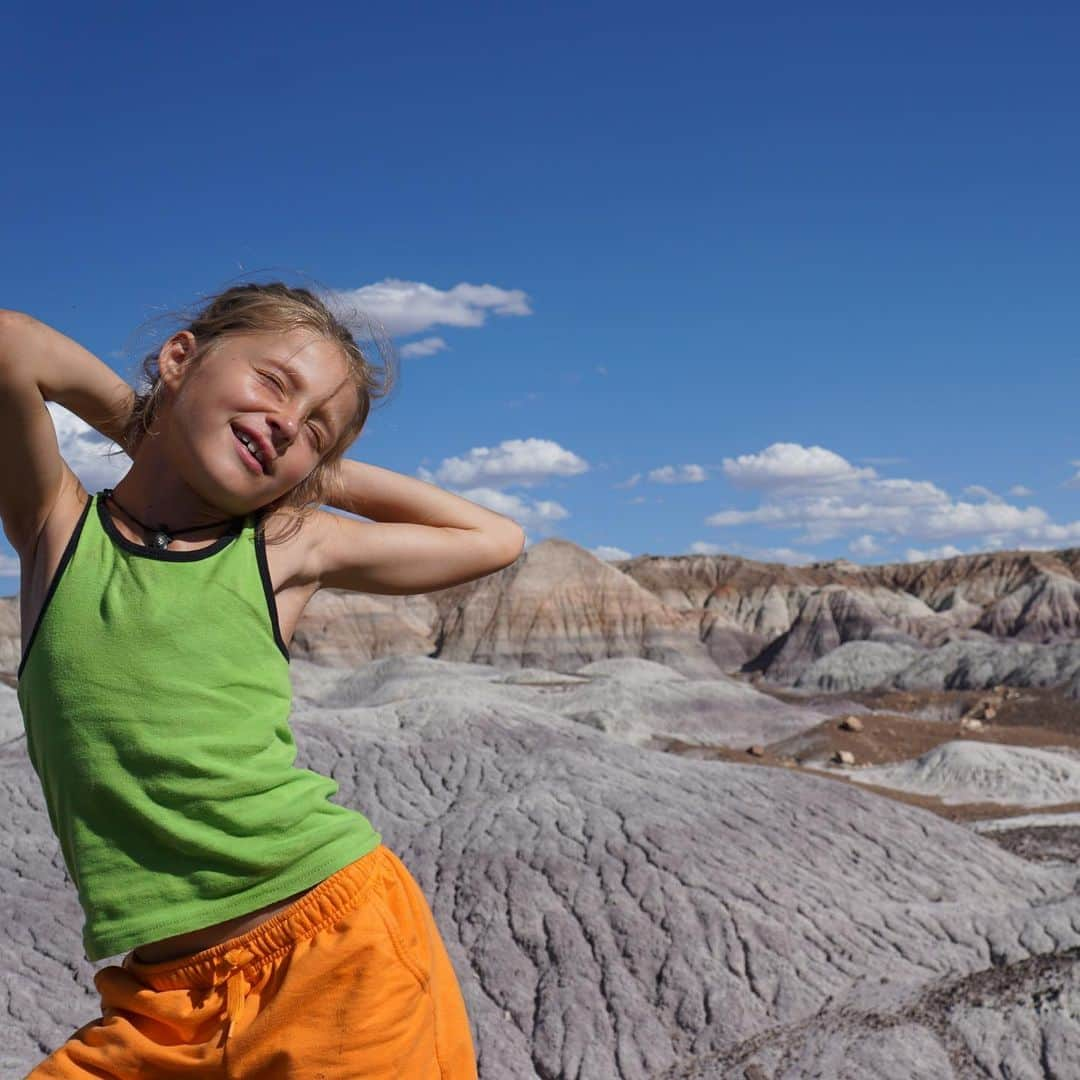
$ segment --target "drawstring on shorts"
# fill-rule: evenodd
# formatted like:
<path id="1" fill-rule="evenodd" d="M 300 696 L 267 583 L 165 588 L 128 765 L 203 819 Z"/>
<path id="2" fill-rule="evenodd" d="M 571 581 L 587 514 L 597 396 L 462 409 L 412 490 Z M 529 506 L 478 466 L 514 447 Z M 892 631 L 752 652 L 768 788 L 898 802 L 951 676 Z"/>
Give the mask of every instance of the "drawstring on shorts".
<path id="1" fill-rule="evenodd" d="M 221 958 L 225 966 L 226 978 L 226 998 L 225 1017 L 227 1028 L 222 1041 L 223 1046 L 231 1035 L 235 1024 L 243 1010 L 250 987 L 242 969 L 254 959 L 253 954 L 244 949 L 235 949 L 227 951 Z"/>

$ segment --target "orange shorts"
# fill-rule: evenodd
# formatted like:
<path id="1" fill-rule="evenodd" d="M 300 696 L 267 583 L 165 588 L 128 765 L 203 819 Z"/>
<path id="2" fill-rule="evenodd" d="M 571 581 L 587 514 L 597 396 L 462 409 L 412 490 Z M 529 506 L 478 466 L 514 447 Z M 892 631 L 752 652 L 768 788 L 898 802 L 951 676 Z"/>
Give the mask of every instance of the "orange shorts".
<path id="1" fill-rule="evenodd" d="M 255 928 L 201 952 L 155 964 L 140 963 L 130 952 L 119 966 L 107 966 L 94 975 L 103 1015 L 78 1031 L 25 1079 L 178 1078 L 345 1080 L 476 1080 L 477 1068 L 469 1022 L 458 981 L 426 899 L 406 866 L 382 844 Z"/>

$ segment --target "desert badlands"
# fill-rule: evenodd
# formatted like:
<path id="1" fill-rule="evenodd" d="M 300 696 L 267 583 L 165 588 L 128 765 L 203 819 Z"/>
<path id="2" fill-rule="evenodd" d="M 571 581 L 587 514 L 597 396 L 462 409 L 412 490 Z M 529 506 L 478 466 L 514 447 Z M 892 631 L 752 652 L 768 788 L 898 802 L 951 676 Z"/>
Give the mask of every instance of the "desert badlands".
<path id="1" fill-rule="evenodd" d="M 337 801 L 364 811 L 427 894 L 463 985 L 484 1080 L 673 1080 L 677 1078 L 906 1080 L 1080 1078 L 1080 551 L 1006 552 L 879 567 L 837 562 L 795 568 L 724 556 L 641 557 L 607 564 L 570 542 L 550 539 L 530 547 L 513 566 L 480 581 L 417 598 L 320 593 L 292 641 L 296 762 L 337 779 Z M 99 1012 L 93 965 L 82 958 L 80 913 L 27 754 L 14 688 L 21 646 L 17 598 L 0 599 L 0 878 L 3 888 L 0 1077 L 18 1077 Z"/>

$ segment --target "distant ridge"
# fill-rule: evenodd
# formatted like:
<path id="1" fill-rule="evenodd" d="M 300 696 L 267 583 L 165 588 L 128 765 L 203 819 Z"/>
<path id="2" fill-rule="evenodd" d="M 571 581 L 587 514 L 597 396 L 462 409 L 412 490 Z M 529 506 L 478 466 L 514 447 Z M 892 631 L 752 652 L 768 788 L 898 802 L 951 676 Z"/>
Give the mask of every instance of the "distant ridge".
<path id="1" fill-rule="evenodd" d="M 487 578 L 421 596 L 405 597 L 322 591 L 307 608 L 292 643 L 292 655 L 326 665 L 349 665 L 393 655 L 419 655 L 505 667 L 537 667 L 566 672 L 605 658 L 638 657 L 663 663 L 691 677 L 739 671 L 779 684 L 829 688 L 837 672 L 819 669 L 824 657 L 854 643 L 874 642 L 874 649 L 845 652 L 843 683 L 850 689 L 910 684 L 913 662 L 926 688 L 980 684 L 977 668 L 989 679 L 1020 685 L 1064 685 L 1080 693 L 1080 549 L 990 552 L 917 562 L 860 566 L 842 558 L 798 567 L 725 555 L 642 555 L 609 563 L 569 540 L 550 538 L 529 547 L 513 565 Z M 12 677 L 20 659 L 17 597 L 0 599 L 0 673 Z"/>

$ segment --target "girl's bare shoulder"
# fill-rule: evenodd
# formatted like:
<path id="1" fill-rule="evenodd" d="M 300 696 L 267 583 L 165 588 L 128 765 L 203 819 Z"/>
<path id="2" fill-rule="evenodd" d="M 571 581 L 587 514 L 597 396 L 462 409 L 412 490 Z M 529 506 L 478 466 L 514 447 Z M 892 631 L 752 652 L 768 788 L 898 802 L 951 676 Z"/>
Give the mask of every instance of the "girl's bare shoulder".
<path id="1" fill-rule="evenodd" d="M 290 508 L 281 508 L 265 514 L 261 522 L 270 576 L 276 592 L 293 589 L 316 591 L 318 587 L 318 565 L 316 551 L 325 532 L 325 525 L 322 519 L 333 516 L 326 511 L 316 510 L 301 514 Z"/>

